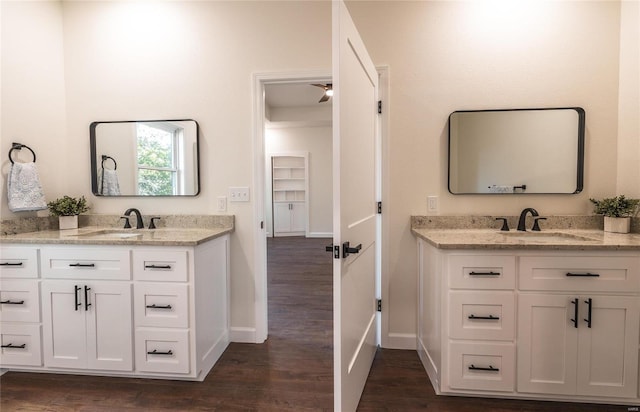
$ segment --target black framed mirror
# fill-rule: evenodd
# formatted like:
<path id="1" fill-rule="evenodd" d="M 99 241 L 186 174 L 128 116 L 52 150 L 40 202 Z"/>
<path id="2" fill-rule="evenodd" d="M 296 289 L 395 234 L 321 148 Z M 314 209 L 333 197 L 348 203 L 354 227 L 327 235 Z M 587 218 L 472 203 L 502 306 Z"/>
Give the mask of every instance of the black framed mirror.
<path id="1" fill-rule="evenodd" d="M 566 108 L 504 109 L 454 111 L 449 117 L 449 150 L 448 189 L 451 194 L 575 194 L 583 190 L 584 163 L 585 111 L 578 107 Z"/>
<path id="2" fill-rule="evenodd" d="M 93 195 L 100 196 L 197 196 L 200 190 L 199 161 L 199 124 L 193 119 L 178 119 L 176 120 L 136 120 L 93 122 L 90 126 L 91 181 Z"/>

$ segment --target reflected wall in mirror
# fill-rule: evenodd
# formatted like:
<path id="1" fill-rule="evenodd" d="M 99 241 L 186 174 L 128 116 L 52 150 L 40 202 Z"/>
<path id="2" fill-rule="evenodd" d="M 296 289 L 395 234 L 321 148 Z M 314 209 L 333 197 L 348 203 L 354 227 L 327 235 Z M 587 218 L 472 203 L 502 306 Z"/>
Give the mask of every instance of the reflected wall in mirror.
<path id="1" fill-rule="evenodd" d="M 199 127 L 196 121 L 189 119 L 173 120 L 123 121 L 93 122 L 90 126 L 90 137 L 92 192 L 98 196 L 196 196 L 200 191 L 199 174 Z"/>
<path id="2" fill-rule="evenodd" d="M 568 194 L 579 193 L 583 187 L 585 113 L 582 108 L 546 108 L 540 109 L 485 110 L 455 111 L 449 117 L 449 158 L 448 189 L 453 194 Z"/>

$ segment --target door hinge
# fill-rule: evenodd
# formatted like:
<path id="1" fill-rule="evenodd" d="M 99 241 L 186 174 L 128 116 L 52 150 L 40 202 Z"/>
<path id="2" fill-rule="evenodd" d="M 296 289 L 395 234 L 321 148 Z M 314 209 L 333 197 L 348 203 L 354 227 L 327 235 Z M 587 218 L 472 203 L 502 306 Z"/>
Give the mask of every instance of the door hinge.
<path id="1" fill-rule="evenodd" d="M 380 214 L 382 213 L 382 202 L 377 202 L 377 213 Z"/>
<path id="2" fill-rule="evenodd" d="M 381 299 L 377 299 L 377 311 L 380 312 L 382 311 L 382 301 Z"/>
<path id="3" fill-rule="evenodd" d="M 334 245 L 334 258 L 336 259 L 340 259 L 340 246 L 338 245 Z"/>
<path id="4" fill-rule="evenodd" d="M 382 102 L 380 99 L 378 102 L 378 114 L 381 114 L 382 112 Z"/>

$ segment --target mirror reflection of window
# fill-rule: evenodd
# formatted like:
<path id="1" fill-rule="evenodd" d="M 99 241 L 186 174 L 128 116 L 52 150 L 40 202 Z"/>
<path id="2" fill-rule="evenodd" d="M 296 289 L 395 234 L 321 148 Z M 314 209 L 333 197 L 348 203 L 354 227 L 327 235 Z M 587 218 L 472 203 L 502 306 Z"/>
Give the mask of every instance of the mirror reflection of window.
<path id="1" fill-rule="evenodd" d="M 169 123 L 155 122 L 151 124 L 140 123 L 136 124 L 137 154 L 137 181 L 136 186 L 138 195 L 175 195 L 181 193 L 179 176 L 180 140 L 183 134 L 183 129 Z"/>

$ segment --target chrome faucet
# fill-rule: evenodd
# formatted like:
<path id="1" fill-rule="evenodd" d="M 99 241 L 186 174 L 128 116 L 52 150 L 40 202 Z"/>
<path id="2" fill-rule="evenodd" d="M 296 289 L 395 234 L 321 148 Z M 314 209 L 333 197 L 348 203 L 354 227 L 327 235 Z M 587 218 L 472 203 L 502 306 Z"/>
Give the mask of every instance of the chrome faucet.
<path id="1" fill-rule="evenodd" d="M 136 229 L 140 229 L 144 228 L 143 219 L 142 221 L 142 216 L 139 210 L 134 208 L 130 208 L 125 211 L 123 216 L 122 217 L 127 219 L 125 224 L 125 228 L 130 228 L 129 222 L 128 219 L 130 216 L 132 212 L 136 215 Z"/>
<path id="2" fill-rule="evenodd" d="M 535 209 L 531 208 L 525 208 L 521 213 L 519 218 L 517 230 L 520 231 L 526 231 L 526 217 L 529 212 L 530 212 L 533 217 L 539 216 L 538 212 Z"/>

